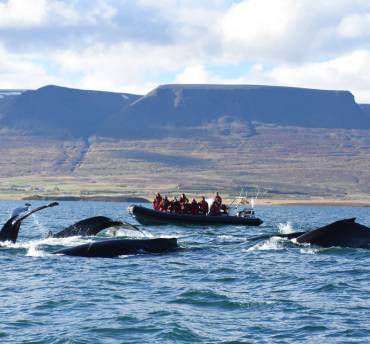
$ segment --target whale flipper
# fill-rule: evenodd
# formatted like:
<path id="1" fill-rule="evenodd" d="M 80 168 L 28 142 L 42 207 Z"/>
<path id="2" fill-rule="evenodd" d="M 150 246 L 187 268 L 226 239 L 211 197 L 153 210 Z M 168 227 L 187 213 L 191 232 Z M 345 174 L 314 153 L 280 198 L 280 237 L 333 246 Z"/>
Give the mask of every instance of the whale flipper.
<path id="1" fill-rule="evenodd" d="M 73 256 L 88 257 L 92 257 L 111 258 L 123 255 L 136 254 L 141 252 L 154 253 L 160 253 L 174 250 L 178 247 L 176 238 L 160 238 L 156 239 L 121 239 L 107 240 L 89 243 L 70 248 L 63 249 L 52 253 L 57 254 Z"/>

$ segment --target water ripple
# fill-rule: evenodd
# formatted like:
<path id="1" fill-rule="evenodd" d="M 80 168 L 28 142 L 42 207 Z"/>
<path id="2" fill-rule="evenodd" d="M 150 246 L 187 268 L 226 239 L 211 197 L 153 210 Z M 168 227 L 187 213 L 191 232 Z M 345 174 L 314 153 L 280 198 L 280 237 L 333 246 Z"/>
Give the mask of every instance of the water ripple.
<path id="1" fill-rule="evenodd" d="M 45 238 L 45 233 L 50 230 L 54 231 L 85 217 L 101 215 L 132 222 L 126 211 L 127 204 L 91 202 L 61 202 L 60 206 L 52 209 L 53 214 L 40 212 L 35 220 L 25 222 L 17 244 L 5 243 L 0 244 L 2 275 L 0 290 L 0 307 L 1 311 L 0 336 L 5 343 L 265 343 L 337 343 L 342 342 L 367 343 L 370 335 L 370 252 L 366 250 L 331 248 L 324 249 L 307 245 L 296 245 L 290 240 L 276 238 L 250 243 L 247 238 L 257 235 L 306 230 L 346 217 L 357 217 L 359 222 L 370 225 L 370 215 L 367 208 L 305 207 L 260 207 L 257 212 L 266 221 L 260 228 L 224 227 L 151 227 L 144 230 L 147 237 L 163 237 L 176 236 L 182 249 L 172 254 L 127 256 L 122 259 L 90 259 L 50 255 L 55 250 L 109 237 L 110 233 L 102 233 L 99 238 L 84 238 L 76 237 L 63 239 Z M 0 219 L 3 223 L 16 202 L 0 202 Z M 142 234 L 119 231 L 119 235 L 125 237 L 138 237 Z"/>

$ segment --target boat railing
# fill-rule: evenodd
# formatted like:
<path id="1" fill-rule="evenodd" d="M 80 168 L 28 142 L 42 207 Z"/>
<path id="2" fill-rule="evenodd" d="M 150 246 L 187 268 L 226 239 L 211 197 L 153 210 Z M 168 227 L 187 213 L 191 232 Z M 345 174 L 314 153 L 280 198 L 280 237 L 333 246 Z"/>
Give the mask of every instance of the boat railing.
<path id="1" fill-rule="evenodd" d="M 257 193 L 255 197 L 251 197 L 249 201 L 248 198 L 248 193 L 246 190 L 246 186 L 241 189 L 239 196 L 236 196 L 233 200 L 229 205 L 228 207 L 229 211 L 229 214 L 232 215 L 240 217 L 245 217 L 254 218 L 255 216 L 254 205 L 256 200 L 257 200 L 259 194 L 258 190 Z"/>

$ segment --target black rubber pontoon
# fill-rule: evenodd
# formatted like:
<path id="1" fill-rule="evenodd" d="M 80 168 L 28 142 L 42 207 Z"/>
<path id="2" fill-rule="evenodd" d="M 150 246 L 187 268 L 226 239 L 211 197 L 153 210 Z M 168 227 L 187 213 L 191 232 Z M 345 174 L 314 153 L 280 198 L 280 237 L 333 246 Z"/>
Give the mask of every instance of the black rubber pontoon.
<path id="1" fill-rule="evenodd" d="M 155 225 L 178 224 L 211 225 L 234 225 L 255 226 L 260 226 L 263 222 L 261 219 L 257 218 L 222 215 L 220 216 L 198 215 L 193 215 L 169 213 L 156 211 L 142 206 L 132 205 L 128 207 L 129 213 L 140 223 L 144 225 Z"/>

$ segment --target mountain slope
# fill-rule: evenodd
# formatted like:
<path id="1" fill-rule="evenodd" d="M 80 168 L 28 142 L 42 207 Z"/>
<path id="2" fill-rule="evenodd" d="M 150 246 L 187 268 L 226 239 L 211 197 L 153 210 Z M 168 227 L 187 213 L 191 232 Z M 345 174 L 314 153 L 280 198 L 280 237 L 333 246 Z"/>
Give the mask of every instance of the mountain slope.
<path id="1" fill-rule="evenodd" d="M 9 89 L 1 89 L 0 92 L 0 121 L 5 115 L 4 111 L 5 112 L 8 105 L 10 103 L 17 97 L 19 96 L 27 90 Z"/>
<path id="2" fill-rule="evenodd" d="M 164 85 L 143 96 L 105 92 L 76 90 L 52 86 L 11 96 L 9 92 L 0 99 L 0 148 L 0 195 L 40 194 L 79 195 L 131 194 L 151 196 L 156 191 L 176 193 L 181 190 L 203 194 L 216 189 L 225 193 L 235 193 L 243 185 L 259 187 L 268 195 L 283 195 L 333 197 L 368 197 L 370 190 L 370 107 L 365 104 L 357 105 L 349 92 L 312 90 L 282 87 L 252 86 Z"/>
<path id="3" fill-rule="evenodd" d="M 191 128 L 208 124 L 223 119 L 230 122 L 235 121 L 243 123 L 257 122 L 272 123 L 287 126 L 298 126 L 310 128 L 370 128 L 370 120 L 355 102 L 352 94 L 347 91 L 331 91 L 285 87 L 242 85 L 164 85 L 158 87 L 146 95 L 135 101 L 119 113 L 112 116 L 106 121 L 101 133 L 105 135 L 114 133 L 119 137 L 132 137 L 139 136 L 144 137 L 173 136 L 183 128 Z"/>
<path id="4" fill-rule="evenodd" d="M 81 90 L 49 85 L 33 91 L 26 91 L 3 106 L 2 111 L 3 114 L 1 122 L 2 126 L 18 129 L 38 135 L 64 137 L 80 137 L 87 138 L 95 133 L 103 121 L 111 114 L 121 110 L 133 101 L 139 98 L 139 96 L 130 94 L 95 91 Z"/>

